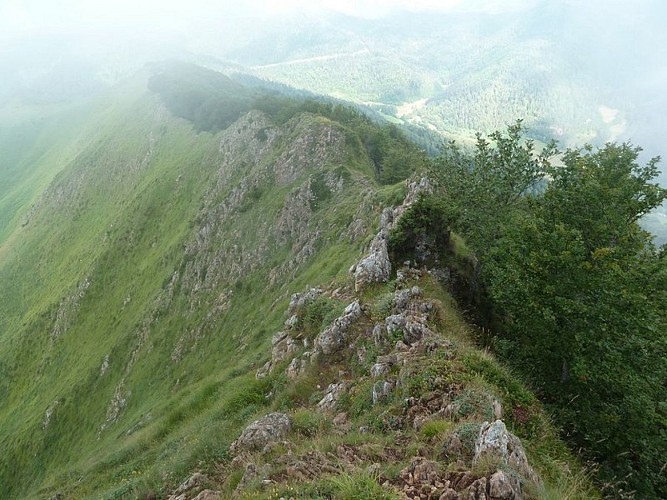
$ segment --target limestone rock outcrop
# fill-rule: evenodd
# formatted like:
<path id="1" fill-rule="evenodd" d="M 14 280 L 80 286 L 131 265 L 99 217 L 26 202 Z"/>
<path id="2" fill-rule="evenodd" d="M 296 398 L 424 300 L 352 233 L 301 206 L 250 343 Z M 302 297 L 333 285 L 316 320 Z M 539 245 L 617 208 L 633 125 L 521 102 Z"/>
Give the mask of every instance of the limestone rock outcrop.
<path id="1" fill-rule="evenodd" d="M 248 426 L 231 446 L 230 449 L 233 453 L 260 449 L 285 437 L 291 428 L 291 419 L 287 414 L 276 412 L 267 415 L 255 421 Z"/>
<path id="2" fill-rule="evenodd" d="M 528 462 L 525 451 L 521 443 L 520 439 L 508 431 L 502 420 L 496 420 L 494 423 L 484 422 L 480 428 L 480 432 L 475 444 L 475 454 L 473 460 L 473 464 L 478 463 L 485 457 L 491 455 L 496 457 L 504 463 L 508 465 L 523 477 L 537 483 L 539 480 L 537 475 Z"/>
<path id="3" fill-rule="evenodd" d="M 359 292 L 370 283 L 386 282 L 390 278 L 392 269 L 387 242 L 390 232 L 401 215 L 419 198 L 420 194 L 432 190 L 427 178 L 423 178 L 418 181 L 406 181 L 407 194 L 403 203 L 395 208 L 385 208 L 381 214 L 380 225 L 380 230 L 371 242 L 368 255 L 350 269 L 350 273 L 354 275 L 355 291 Z"/>
<path id="4" fill-rule="evenodd" d="M 353 324 L 362 314 L 361 306 L 358 300 L 349 304 L 345 309 L 342 315 L 338 318 L 334 320 L 332 324 L 317 336 L 314 343 L 316 347 L 320 349 L 324 355 L 329 355 L 341 349 L 345 344 L 349 330 Z"/>

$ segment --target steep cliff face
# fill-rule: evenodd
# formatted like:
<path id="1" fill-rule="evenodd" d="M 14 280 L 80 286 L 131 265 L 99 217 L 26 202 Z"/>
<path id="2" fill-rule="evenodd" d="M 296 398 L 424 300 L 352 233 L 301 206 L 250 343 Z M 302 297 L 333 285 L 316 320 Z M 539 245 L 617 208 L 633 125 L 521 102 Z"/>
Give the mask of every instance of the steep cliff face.
<path id="1" fill-rule="evenodd" d="M 76 154 L 55 155 L 69 160 L 48 170 L 57 174 L 31 206 L 18 211 L 26 216 L 0 247 L 0 497 L 115 498 L 165 496 L 198 469 L 202 473 L 181 487 L 181 498 L 192 498 L 207 485 L 225 495 L 247 488 L 251 495 L 264 480 L 283 484 L 292 466 L 297 481 L 315 483 L 329 474 L 358 473 L 362 468 L 335 465 L 324 449 L 315 452 L 316 473 L 292 464 L 295 455 L 274 449 L 285 467 L 244 477 L 245 471 L 264 468 L 268 458 L 245 460 L 251 448 L 239 437 L 250 422 L 273 412 L 274 417 L 243 433 L 251 443 L 276 430 L 279 440 L 294 442 L 304 438 L 337 439 L 349 464 L 359 463 L 360 451 L 342 441 L 349 434 L 373 447 L 385 442 L 389 450 L 407 447 L 417 435 L 458 436 L 464 448 L 483 421 L 468 419 L 492 408 L 491 421 L 501 414 L 489 405 L 503 399 L 484 392 L 479 413 L 461 386 L 450 386 L 446 365 L 423 368 L 434 355 L 457 373 L 470 363 L 484 371 L 486 359 L 436 334 L 441 322 L 463 329 L 462 319 L 447 323 L 456 310 L 436 305 L 423 290 L 433 290 L 442 301 L 450 301 L 431 272 L 388 261 L 385 238 L 403 208 L 393 210 L 416 185 L 379 186 L 361 137 L 374 127 L 366 122 L 364 131 L 293 103 L 287 117 L 244 107 L 222 131 L 198 132 L 189 121 L 174 116 L 160 96 L 147 91 L 145 74 L 95 104 L 95 119 L 88 121 Z M 401 450 L 392 464 L 419 467 L 416 450 Z M 402 488 L 396 477 L 375 471 L 373 485 L 382 474 L 397 491 Z M 445 480 L 443 460 L 436 478 Z"/>

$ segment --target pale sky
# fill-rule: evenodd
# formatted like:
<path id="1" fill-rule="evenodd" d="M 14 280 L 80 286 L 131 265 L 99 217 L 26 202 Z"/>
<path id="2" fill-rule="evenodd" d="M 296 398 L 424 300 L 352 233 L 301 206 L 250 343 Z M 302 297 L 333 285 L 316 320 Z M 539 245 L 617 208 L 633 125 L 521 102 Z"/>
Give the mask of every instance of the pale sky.
<path id="1" fill-rule="evenodd" d="M 396 10 L 425 11 L 456 11 L 493 13 L 508 12 L 527 9 L 545 1 L 574 4 L 579 10 L 591 12 L 595 17 L 613 15 L 621 17 L 643 10 L 653 10 L 657 7 L 664 7 L 664 0 L 423 0 L 244 0 L 240 1 L 210 0 L 0 0 L 0 40 L 20 36 L 43 34 L 77 33 L 98 30 L 108 30 L 144 27 L 170 32 L 193 32 L 203 22 L 217 21 L 222 22 L 237 18 L 266 18 L 288 13 L 328 10 L 366 18 L 380 17 Z"/>
<path id="2" fill-rule="evenodd" d="M 239 17 L 270 17 L 286 13 L 324 9 L 361 17 L 378 17 L 400 9 L 415 11 L 463 11 L 494 12 L 521 9 L 534 5 L 537 0 L 291 0 L 246 0 L 239 2 L 222 2 L 218 0 L 66 0 L 0 0 L 0 36 L 4 38 L 24 35 L 66 33 L 104 29 L 127 28 L 150 25 L 165 31 L 186 32 L 199 22 L 218 18 L 222 20 Z"/>

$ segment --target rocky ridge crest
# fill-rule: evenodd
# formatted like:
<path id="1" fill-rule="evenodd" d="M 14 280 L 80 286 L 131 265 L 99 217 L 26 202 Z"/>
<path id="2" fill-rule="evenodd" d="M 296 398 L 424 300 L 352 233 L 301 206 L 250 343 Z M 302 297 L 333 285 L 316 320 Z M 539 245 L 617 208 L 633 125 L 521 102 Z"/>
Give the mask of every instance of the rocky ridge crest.
<path id="1" fill-rule="evenodd" d="M 403 205 L 383 211 L 380 230 L 370 245 L 369 254 L 351 268 L 352 282 L 336 289 L 310 288 L 291 297 L 283 330 L 272 335 L 271 359 L 256 372 L 257 379 L 284 377 L 288 384 L 300 384 L 314 376 L 319 383 L 301 409 L 273 412 L 252 423 L 231 446 L 232 459 L 222 483 L 228 485 L 235 471 L 243 471 L 232 495 L 269 495 L 291 485 L 307 484 L 342 475 L 367 475 L 388 493 L 400 498 L 500 500 L 527 498 L 526 487 L 534 489 L 541 481 L 529 463 L 520 439 L 506 429 L 501 401 L 488 394 L 479 394 L 457 382 L 446 371 L 431 370 L 434 358 L 444 363 L 462 358 L 465 349 L 438 330 L 443 310 L 439 300 L 430 298 L 421 284 L 430 287 L 443 273 L 405 263 L 397 272 L 394 288 L 374 303 L 364 291 L 383 286 L 391 278 L 391 263 L 388 258 L 387 239 L 393 223 L 428 186 L 426 181 L 408 182 L 408 195 Z M 363 436 L 385 435 L 383 450 L 361 443 L 340 443 L 332 449 L 304 448 L 298 443 L 312 431 L 304 431 L 304 414 L 337 437 L 352 433 Z M 303 318 L 326 300 L 345 304 L 342 312 L 313 336 L 303 331 Z M 367 411 L 378 414 L 378 429 L 363 425 L 356 428 L 355 401 L 368 401 Z M 444 440 L 411 447 L 412 436 L 430 436 L 440 428 L 447 428 Z M 170 498 L 181 500 L 195 498 L 196 488 L 190 496 Z"/>

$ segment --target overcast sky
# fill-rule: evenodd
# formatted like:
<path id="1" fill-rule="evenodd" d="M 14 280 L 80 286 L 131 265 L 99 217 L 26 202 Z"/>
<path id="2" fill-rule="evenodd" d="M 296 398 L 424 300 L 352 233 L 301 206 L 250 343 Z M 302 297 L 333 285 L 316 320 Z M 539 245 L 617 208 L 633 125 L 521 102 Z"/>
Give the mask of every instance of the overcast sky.
<path id="1" fill-rule="evenodd" d="M 128 28 L 140 26 L 158 27 L 164 31 L 187 32 L 195 28 L 201 22 L 218 18 L 222 21 L 240 17 L 271 17 L 281 14 L 325 9 L 361 17 L 379 17 L 396 10 L 405 9 L 415 11 L 433 10 L 440 11 L 483 11 L 487 12 L 508 11 L 527 8 L 535 4 L 538 0 L 282 0 L 278 1 L 260 0 L 245 0 L 241 2 L 222 2 L 218 0 L 35 0 L 0 0 L 0 34 L 3 38 L 39 34 L 68 33 L 101 29 Z"/>
<path id="2" fill-rule="evenodd" d="M 0 0 L 0 39 L 30 36 L 37 34 L 57 34 L 133 28 L 139 28 L 187 34 L 199 29 L 202 23 L 209 24 L 213 21 L 222 23 L 241 17 L 269 18 L 288 13 L 328 10 L 361 17 L 380 17 L 393 11 L 403 9 L 415 11 L 463 11 L 493 13 L 529 9 L 544 0 L 254 0 L 232 1 L 210 0 Z M 620 21 L 630 19 L 647 10 L 664 10 L 664 0 L 546 0 L 552 2 L 568 3 L 603 20 L 613 18 Z"/>

